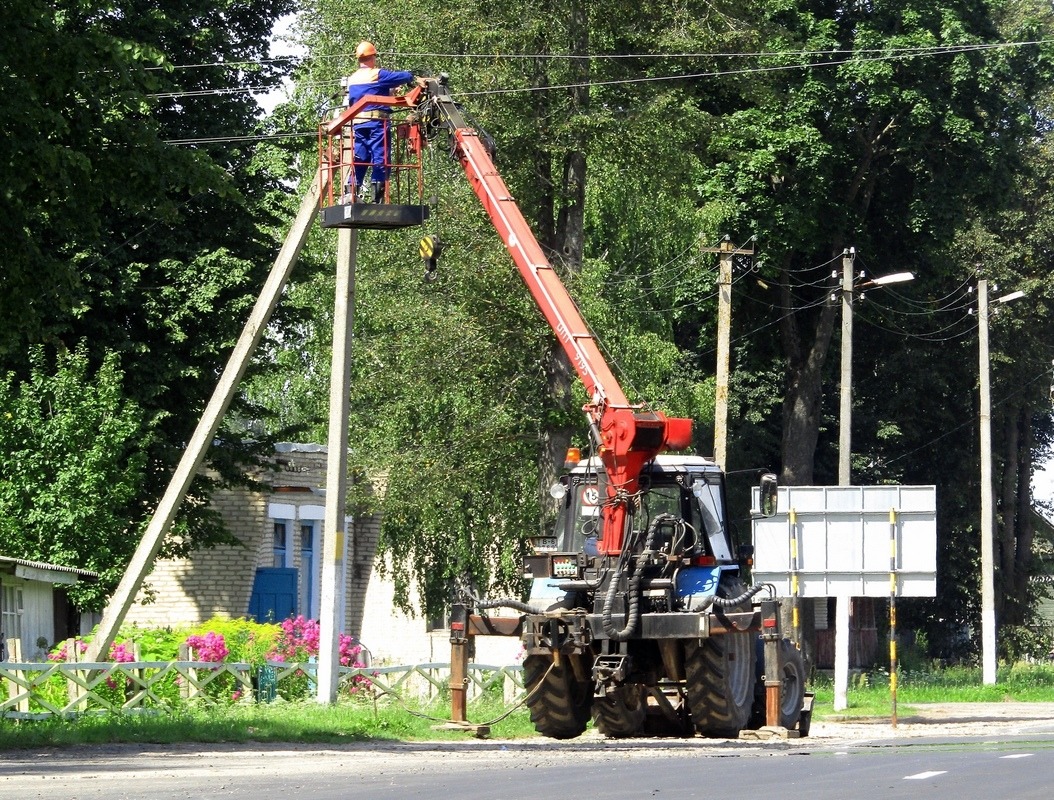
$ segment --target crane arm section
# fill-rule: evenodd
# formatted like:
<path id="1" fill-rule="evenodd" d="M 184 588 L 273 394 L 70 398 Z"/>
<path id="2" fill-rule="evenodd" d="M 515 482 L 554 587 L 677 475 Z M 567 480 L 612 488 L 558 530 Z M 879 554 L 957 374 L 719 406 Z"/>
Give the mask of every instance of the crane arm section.
<path id="1" fill-rule="evenodd" d="M 621 551 L 626 525 L 627 506 L 639 488 L 639 477 L 643 466 L 660 452 L 687 448 L 691 442 L 691 419 L 671 417 L 630 405 L 571 296 L 549 262 L 496 167 L 488 148 L 477 130 L 467 123 L 442 81 L 432 78 L 426 80 L 425 99 L 420 107 L 430 123 L 446 128 L 452 140 L 453 154 L 460 163 L 474 191 L 509 252 L 530 293 L 558 339 L 584 385 L 590 400 L 583 408 L 607 476 L 607 499 L 603 512 L 603 529 L 599 549 L 609 555 Z"/>

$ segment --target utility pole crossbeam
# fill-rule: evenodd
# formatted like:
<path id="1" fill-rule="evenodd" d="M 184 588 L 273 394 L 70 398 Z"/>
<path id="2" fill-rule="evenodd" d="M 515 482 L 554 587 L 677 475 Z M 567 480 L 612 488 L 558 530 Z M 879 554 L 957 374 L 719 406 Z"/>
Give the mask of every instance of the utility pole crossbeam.
<path id="1" fill-rule="evenodd" d="M 719 253 L 718 300 L 718 335 L 715 386 L 714 460 L 724 470 L 727 466 L 727 426 L 730 359 L 731 295 L 733 264 L 733 256 L 738 255 L 753 255 L 754 251 L 752 247 L 737 249 L 726 235 L 717 248 L 703 247 L 701 253 Z"/>
<path id="2" fill-rule="evenodd" d="M 281 296 L 284 287 L 316 217 L 322 190 L 322 174 L 315 179 L 302 201 L 299 211 L 213 393 L 127 568 L 104 613 L 98 629 L 85 654 L 86 660 L 97 662 L 105 659 L 121 625 L 152 567 L 155 559 L 192 482 L 203 462 L 208 448 L 236 391 L 250 359 Z"/>

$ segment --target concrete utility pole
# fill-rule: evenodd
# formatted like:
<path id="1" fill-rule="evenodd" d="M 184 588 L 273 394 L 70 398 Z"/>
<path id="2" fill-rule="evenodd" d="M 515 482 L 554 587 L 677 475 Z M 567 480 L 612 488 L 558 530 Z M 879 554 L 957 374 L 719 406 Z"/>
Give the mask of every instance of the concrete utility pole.
<path id="1" fill-rule="evenodd" d="M 311 185 L 260 294 L 204 412 L 129 564 L 104 613 L 98 629 L 85 654 L 85 661 L 98 661 L 106 656 L 125 617 L 149 572 L 194 477 L 200 468 L 209 447 L 275 307 L 315 219 L 321 195 L 323 178 L 320 173 Z"/>
<path id="2" fill-rule="evenodd" d="M 838 486 L 851 486 L 852 365 L 853 331 L 853 302 L 855 290 L 914 280 L 914 275 L 908 271 L 873 278 L 856 285 L 854 272 L 855 248 L 843 250 L 842 269 L 842 336 L 841 345 Z M 851 598 L 839 596 L 836 600 L 835 643 L 834 710 L 845 710 L 847 706 L 850 638 Z"/>
<path id="3" fill-rule="evenodd" d="M 978 284 L 980 430 L 981 494 L 981 571 L 982 675 L 983 684 L 993 686 L 996 682 L 996 628 L 994 604 L 994 525 L 991 447 L 991 410 L 987 280 L 981 279 Z"/>
<path id="4" fill-rule="evenodd" d="M 347 546 L 345 531 L 346 506 L 348 430 L 352 337 L 354 310 L 355 273 L 359 230 L 339 228 L 338 239 L 331 372 L 326 499 L 323 538 L 323 556 L 320 595 L 320 635 L 317 680 L 317 699 L 320 704 L 336 702 L 339 679 L 339 633 L 341 629 Z"/>
<path id="5" fill-rule="evenodd" d="M 838 486 L 851 486 L 851 434 L 852 400 L 853 294 L 855 248 L 849 248 L 843 251 L 842 266 L 842 298 L 840 388 Z"/>
<path id="6" fill-rule="evenodd" d="M 754 248 L 736 248 L 726 234 L 717 248 L 701 248 L 702 252 L 715 252 L 720 254 L 718 284 L 718 330 L 715 396 L 714 453 L 714 460 L 723 470 L 727 464 L 727 425 L 730 358 L 731 296 L 733 257 L 738 254 L 754 255 Z"/>
<path id="7" fill-rule="evenodd" d="M 981 504 L 981 682 L 987 685 L 995 684 L 995 556 L 992 539 L 995 529 L 995 520 L 992 510 L 992 391 L 989 380 L 988 313 L 988 280 L 977 280 L 977 331 L 979 362 L 980 406 Z"/>
<path id="8" fill-rule="evenodd" d="M 991 402 L 990 379 L 988 281 L 980 278 L 978 286 L 980 432 L 981 500 L 981 599 L 982 647 L 982 679 L 984 685 L 995 685 L 997 676 L 996 662 L 997 630 L 995 614 L 994 561 L 994 511 L 991 424 Z M 1024 296 L 1024 292 L 1016 291 L 997 298 L 995 302 L 1001 305 Z"/>
<path id="9" fill-rule="evenodd" d="M 838 486 L 851 486 L 852 355 L 853 319 L 852 315 L 855 248 L 843 250 L 842 267 L 842 336 L 841 340 Z M 836 612 L 835 627 L 835 673 L 833 707 L 835 711 L 847 709 L 851 611 L 852 597 L 838 597 L 835 601 Z"/>

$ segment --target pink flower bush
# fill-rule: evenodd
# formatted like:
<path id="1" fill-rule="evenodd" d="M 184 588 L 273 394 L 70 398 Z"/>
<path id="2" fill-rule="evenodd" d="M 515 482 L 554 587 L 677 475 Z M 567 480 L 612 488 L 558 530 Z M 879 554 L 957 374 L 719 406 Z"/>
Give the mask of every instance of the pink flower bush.
<path id="1" fill-rule="evenodd" d="M 318 655 L 320 644 L 320 625 L 318 621 L 298 616 L 281 622 L 281 633 L 276 648 L 266 656 L 269 660 L 284 662 L 302 662 Z M 339 637 L 339 658 L 341 666 L 356 667 L 366 666 L 357 659 L 362 650 L 361 646 L 355 643 L 351 636 L 341 633 Z"/>
<path id="2" fill-rule="evenodd" d="M 113 643 L 110 649 L 110 660 L 116 662 L 127 663 L 135 661 L 134 646 L 129 643 Z"/>
<path id="3" fill-rule="evenodd" d="M 65 641 L 59 650 L 50 654 L 47 658 L 51 661 L 62 662 L 69 660 L 68 645 L 68 641 Z M 80 640 L 76 640 L 76 646 L 79 653 L 83 654 L 87 650 L 88 646 L 87 642 Z"/>
<path id="4" fill-rule="evenodd" d="M 197 660 L 220 663 L 224 661 L 229 654 L 223 635 L 213 632 L 209 632 L 204 635 L 191 635 L 186 640 L 187 646 L 194 650 Z"/>
<path id="5" fill-rule="evenodd" d="M 302 663 L 319 654 L 320 640 L 320 626 L 318 621 L 298 616 L 281 622 L 281 631 L 277 645 L 267 656 L 268 660 L 289 663 Z M 351 636 L 341 633 L 338 638 L 339 665 L 354 668 L 361 668 L 366 665 L 360 660 L 362 648 Z M 350 690 L 353 693 L 370 686 L 370 681 L 363 675 L 354 676 Z"/>
<path id="6" fill-rule="evenodd" d="M 135 661 L 134 646 L 130 643 L 114 643 L 110 645 L 109 657 L 110 661 L 126 663 Z M 69 660 L 68 644 L 68 639 L 58 650 L 48 655 L 48 661 L 63 662 Z M 76 644 L 77 651 L 82 654 L 88 650 L 88 642 L 77 639 Z"/>

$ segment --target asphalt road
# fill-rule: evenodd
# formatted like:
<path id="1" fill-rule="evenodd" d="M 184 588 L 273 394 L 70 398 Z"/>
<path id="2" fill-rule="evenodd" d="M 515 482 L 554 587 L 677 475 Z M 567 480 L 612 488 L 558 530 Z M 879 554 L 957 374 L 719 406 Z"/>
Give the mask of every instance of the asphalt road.
<path id="1" fill-rule="evenodd" d="M 978 798 L 1048 798 L 1054 791 L 1054 705 L 998 704 L 982 706 L 933 707 L 893 728 L 889 723 L 815 723 L 809 739 L 760 741 L 635 739 L 610 741 L 591 734 L 566 743 L 541 738 L 517 742 L 468 739 L 443 743 L 368 743 L 320 748 L 297 745 L 185 745 L 173 747 L 126 745 L 54 749 L 0 754 L 0 799 L 99 800 L 218 798 L 288 798 L 396 800 L 431 798 L 466 800 L 509 800 L 536 797 L 601 796 L 615 800 L 760 797 L 829 800 L 888 798 L 959 800 Z"/>

